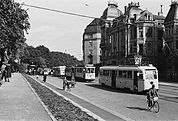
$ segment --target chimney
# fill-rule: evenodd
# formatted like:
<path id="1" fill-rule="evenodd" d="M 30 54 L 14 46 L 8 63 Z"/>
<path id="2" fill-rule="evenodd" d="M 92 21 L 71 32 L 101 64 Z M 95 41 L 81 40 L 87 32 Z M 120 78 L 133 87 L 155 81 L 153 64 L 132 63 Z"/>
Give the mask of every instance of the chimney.
<path id="1" fill-rule="evenodd" d="M 124 6 L 124 10 L 126 13 L 127 9 L 127 6 Z"/>
<path id="2" fill-rule="evenodd" d="M 159 12 L 158 13 L 159 16 L 163 16 L 163 10 L 162 9 L 163 5 L 159 5 L 161 6 L 161 11 Z"/>

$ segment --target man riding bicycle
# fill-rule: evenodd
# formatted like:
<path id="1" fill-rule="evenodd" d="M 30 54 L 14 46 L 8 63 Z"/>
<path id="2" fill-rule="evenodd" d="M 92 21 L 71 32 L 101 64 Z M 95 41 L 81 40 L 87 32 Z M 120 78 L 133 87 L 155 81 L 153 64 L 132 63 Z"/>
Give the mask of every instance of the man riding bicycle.
<path id="1" fill-rule="evenodd" d="M 150 82 L 150 84 L 153 86 L 148 90 L 147 97 L 148 101 L 149 101 L 148 105 L 149 107 L 153 105 L 154 101 L 154 97 L 158 97 L 158 94 L 154 84 L 152 83 L 154 82 Z"/>

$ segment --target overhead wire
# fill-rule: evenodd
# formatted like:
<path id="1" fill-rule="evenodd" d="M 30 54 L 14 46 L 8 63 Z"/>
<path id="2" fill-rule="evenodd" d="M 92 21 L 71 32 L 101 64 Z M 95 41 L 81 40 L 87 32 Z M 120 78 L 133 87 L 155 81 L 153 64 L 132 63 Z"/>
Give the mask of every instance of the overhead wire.
<path id="1" fill-rule="evenodd" d="M 88 18 L 95 19 L 96 17 L 85 15 L 75 13 L 63 11 L 61 10 L 52 9 L 44 7 L 36 6 L 23 3 L 22 4 L 22 5 L 35 8 L 40 9 L 51 11 L 61 13 L 67 14 L 75 16 L 83 17 Z"/>
<path id="2" fill-rule="evenodd" d="M 110 22 L 110 20 L 107 20 L 100 18 L 92 16 L 91 16 L 80 14 L 69 12 L 64 11 L 60 10 L 53 9 L 39 6 L 26 4 L 27 3 L 23 3 L 20 5 L 24 6 L 22 5 L 29 7 L 40 9 L 49 11 L 61 13 L 70 15 L 82 17 L 87 18 L 94 19 L 98 19 L 102 20 L 106 22 Z"/>
<path id="3" fill-rule="evenodd" d="M 62 10 L 58 10 L 49 8 L 39 6 L 31 5 L 24 3 L 20 4 L 23 6 L 23 5 L 26 6 L 39 9 L 46 10 L 50 11 L 55 12 L 66 14 L 76 16 L 87 18 L 94 19 L 98 19 L 102 20 L 106 22 L 110 22 L 112 21 L 108 20 L 96 17 L 85 15 L 75 13 L 63 11 Z M 170 32 L 170 30 L 177 31 L 178 31 L 178 30 L 167 28 L 165 28 L 165 30 L 169 30 Z M 149 25 L 148 27 L 150 27 Z"/>

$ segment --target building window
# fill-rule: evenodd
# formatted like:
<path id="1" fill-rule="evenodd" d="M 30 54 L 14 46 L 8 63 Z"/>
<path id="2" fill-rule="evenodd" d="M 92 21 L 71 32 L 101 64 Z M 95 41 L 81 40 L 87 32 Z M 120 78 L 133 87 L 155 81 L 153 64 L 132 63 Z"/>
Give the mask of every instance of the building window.
<path id="1" fill-rule="evenodd" d="M 131 43 L 130 48 L 130 53 L 133 53 L 133 45 Z"/>
<path id="2" fill-rule="evenodd" d="M 176 41 L 176 49 L 178 49 L 178 41 Z"/>
<path id="3" fill-rule="evenodd" d="M 152 33 L 153 29 L 152 27 L 148 27 L 147 29 L 146 36 L 148 37 L 152 37 L 153 31 Z"/>
<path id="4" fill-rule="evenodd" d="M 131 30 L 131 39 L 136 39 L 137 37 L 137 27 L 132 27 Z"/>
<path id="5" fill-rule="evenodd" d="M 139 55 L 143 55 L 143 44 L 139 44 Z"/>
<path id="6" fill-rule="evenodd" d="M 89 54 L 93 55 L 91 54 L 93 54 L 93 50 L 91 49 L 89 49 Z"/>
<path id="7" fill-rule="evenodd" d="M 143 37 L 143 27 L 139 27 L 139 37 Z"/>
<path id="8" fill-rule="evenodd" d="M 158 40 L 162 40 L 163 35 L 163 31 L 162 30 L 158 30 Z"/>
<path id="9" fill-rule="evenodd" d="M 109 43 L 111 43 L 112 39 L 110 35 L 109 38 Z"/>

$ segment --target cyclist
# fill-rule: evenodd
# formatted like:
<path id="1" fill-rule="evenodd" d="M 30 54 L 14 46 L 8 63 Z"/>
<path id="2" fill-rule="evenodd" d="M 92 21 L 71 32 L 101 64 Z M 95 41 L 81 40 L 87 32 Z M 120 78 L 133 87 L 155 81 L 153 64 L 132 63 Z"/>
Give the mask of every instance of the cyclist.
<path id="1" fill-rule="evenodd" d="M 65 90 L 67 84 L 67 80 L 66 77 L 63 77 L 63 90 Z"/>
<path id="2" fill-rule="evenodd" d="M 150 82 L 150 83 L 152 87 L 148 90 L 147 96 L 148 102 L 149 100 L 148 105 L 149 107 L 153 105 L 154 101 L 154 97 L 158 97 L 158 95 L 157 91 L 153 82 Z"/>
<path id="3" fill-rule="evenodd" d="M 75 83 L 76 84 L 74 76 L 72 76 L 71 81 L 71 87 L 75 87 Z"/>

